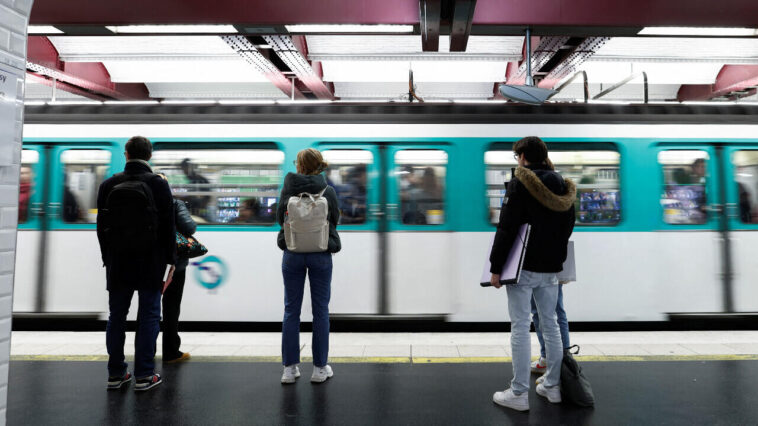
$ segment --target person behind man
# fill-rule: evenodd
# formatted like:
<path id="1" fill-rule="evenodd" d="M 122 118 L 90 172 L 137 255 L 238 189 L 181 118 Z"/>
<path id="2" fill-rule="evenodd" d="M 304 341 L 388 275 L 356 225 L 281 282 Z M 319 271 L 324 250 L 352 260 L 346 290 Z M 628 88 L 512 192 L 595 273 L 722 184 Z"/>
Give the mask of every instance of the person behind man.
<path id="1" fill-rule="evenodd" d="M 282 359 L 284 370 L 281 379 L 282 384 L 294 383 L 299 376 L 300 346 L 299 342 L 300 318 L 306 272 L 310 283 L 313 317 L 312 349 L 314 366 L 311 381 L 317 383 L 324 382 L 333 375 L 333 369 L 327 364 L 329 345 L 329 304 L 331 288 L 332 268 L 332 254 L 341 251 L 341 241 L 336 229 L 340 216 L 338 200 L 334 189 L 327 185 L 326 179 L 322 172 L 329 167 L 318 150 L 310 148 L 298 152 L 296 163 L 297 173 L 288 173 L 285 178 L 277 211 L 277 221 L 283 227 L 278 236 L 278 247 L 283 250 L 282 270 L 285 290 L 285 309 L 282 330 Z M 288 209 L 289 198 L 302 194 L 320 194 L 323 190 L 323 197 L 327 200 L 328 238 L 325 251 L 317 252 L 295 252 L 288 250 L 287 240 L 284 233 L 285 219 L 289 214 Z"/>
<path id="2" fill-rule="evenodd" d="M 162 284 L 167 265 L 172 265 L 168 275 L 173 274 L 176 252 L 174 225 L 173 199 L 167 182 L 153 173 L 148 162 L 152 154 L 152 146 L 149 140 L 140 136 L 134 136 L 126 143 L 126 161 L 124 171 L 104 181 L 100 186 L 97 199 L 97 233 L 106 274 L 107 289 L 109 293 L 109 318 L 106 330 L 106 343 L 109 356 L 108 367 L 108 389 L 117 389 L 133 380 L 124 356 L 126 318 L 135 289 L 139 295 L 138 322 L 135 340 L 135 358 L 134 375 L 136 379 L 135 390 L 140 391 L 151 389 L 162 382 L 162 377 L 154 372 L 154 359 L 159 328 Z"/>
<path id="3" fill-rule="evenodd" d="M 181 303 L 186 276 L 186 269 L 189 263 L 189 258 L 177 257 L 174 273 L 170 284 L 165 290 L 162 297 L 163 315 L 163 333 L 162 337 L 163 363 L 172 363 L 190 360 L 190 353 L 180 351 L 181 339 L 178 333 L 178 327 Z M 188 239 L 196 232 L 197 225 L 192 218 L 184 202 L 173 198 L 175 230 Z M 163 179 L 167 181 L 167 177 L 162 174 L 157 174 Z"/>
<path id="4" fill-rule="evenodd" d="M 492 275 L 491 282 L 494 287 L 500 288 L 500 273 L 521 226 L 526 223 L 531 225 L 526 254 L 518 284 L 507 285 L 509 315 L 511 319 L 511 341 L 513 376 L 510 389 L 493 394 L 493 402 L 522 412 L 529 409 L 528 395 L 530 362 L 530 302 L 533 296 L 541 319 L 540 324 L 546 345 L 547 371 L 544 381 L 537 385 L 537 393 L 553 403 L 561 402 L 560 386 L 560 368 L 563 355 L 561 338 L 556 318 L 556 309 L 559 289 L 557 275 L 566 259 L 568 240 L 573 230 L 576 187 L 572 181 L 563 179 L 554 169 L 548 157 L 547 145 L 538 137 L 526 137 L 516 142 L 512 148 L 519 165 L 507 189 L 490 258 Z"/>

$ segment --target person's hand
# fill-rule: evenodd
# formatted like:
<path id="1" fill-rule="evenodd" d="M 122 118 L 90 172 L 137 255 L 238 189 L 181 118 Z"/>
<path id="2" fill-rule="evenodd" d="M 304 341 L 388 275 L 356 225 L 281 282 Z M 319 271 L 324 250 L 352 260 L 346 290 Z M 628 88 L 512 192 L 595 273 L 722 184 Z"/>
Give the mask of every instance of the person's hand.
<path id="1" fill-rule="evenodd" d="M 490 282 L 492 286 L 498 289 L 501 288 L 502 284 L 500 282 L 500 275 L 498 274 L 492 274 L 491 276 L 491 280 Z"/>

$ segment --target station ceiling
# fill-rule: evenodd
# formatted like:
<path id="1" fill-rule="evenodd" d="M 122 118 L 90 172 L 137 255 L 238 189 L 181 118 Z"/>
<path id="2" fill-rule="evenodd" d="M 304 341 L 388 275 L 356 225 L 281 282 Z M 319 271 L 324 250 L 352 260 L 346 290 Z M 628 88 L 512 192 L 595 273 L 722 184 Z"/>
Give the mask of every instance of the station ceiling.
<path id="1" fill-rule="evenodd" d="M 526 78 L 524 29 L 532 28 L 532 69 L 540 87 L 562 89 L 551 102 L 585 102 L 643 102 L 646 89 L 649 102 L 751 102 L 758 99 L 758 2 L 751 0 L 694 1 L 690 0 L 648 0 L 607 2 L 599 0 L 311 0 L 260 0 L 251 2 L 190 0 L 66 0 L 36 0 L 31 15 L 26 99 L 30 102 L 223 102 L 409 102 L 409 70 L 413 73 L 414 95 L 425 102 L 504 102 L 497 89 L 501 83 L 523 84 Z"/>

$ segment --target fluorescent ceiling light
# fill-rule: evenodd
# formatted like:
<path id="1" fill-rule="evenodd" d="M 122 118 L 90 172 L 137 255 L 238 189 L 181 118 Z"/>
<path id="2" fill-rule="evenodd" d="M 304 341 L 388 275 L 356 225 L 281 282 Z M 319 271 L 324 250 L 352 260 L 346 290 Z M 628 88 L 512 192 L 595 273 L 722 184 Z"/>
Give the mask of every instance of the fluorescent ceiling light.
<path id="1" fill-rule="evenodd" d="M 758 30 L 751 28 L 728 28 L 706 27 L 645 27 L 637 34 L 642 35 L 671 35 L 694 36 L 747 36 L 758 35 Z"/>
<path id="2" fill-rule="evenodd" d="M 104 102 L 92 100 L 88 101 L 67 101 L 63 100 L 61 101 L 52 101 L 48 102 L 48 105 L 102 105 L 103 103 Z"/>
<path id="3" fill-rule="evenodd" d="M 35 106 L 44 105 L 47 103 L 44 101 L 37 101 L 25 100 L 24 103 L 24 105 Z"/>
<path id="4" fill-rule="evenodd" d="M 286 29 L 292 33 L 412 33 L 414 29 L 413 25 L 327 25 L 300 24 L 296 25 L 285 25 Z"/>
<path id="5" fill-rule="evenodd" d="M 63 31 L 58 29 L 53 26 L 37 25 L 30 25 L 27 30 L 28 34 L 63 34 Z"/>
<path id="6" fill-rule="evenodd" d="M 214 104 L 218 102 L 214 100 L 180 100 L 176 99 L 178 100 L 165 100 L 161 101 L 161 104 Z"/>
<path id="7" fill-rule="evenodd" d="M 506 100 L 476 100 L 456 99 L 458 100 L 453 100 L 454 103 L 469 104 L 503 104 L 509 102 Z"/>
<path id="8" fill-rule="evenodd" d="M 156 104 L 160 103 L 156 100 L 145 100 L 141 101 L 105 101 L 104 104 L 109 105 L 147 105 Z"/>
<path id="9" fill-rule="evenodd" d="M 275 104 L 275 100 L 233 100 L 235 99 L 230 100 L 219 100 L 218 103 L 222 105 L 258 105 Z"/>
<path id="10" fill-rule="evenodd" d="M 117 34 L 151 33 L 188 34 L 197 34 L 201 33 L 208 34 L 222 34 L 237 33 L 237 30 L 231 25 L 128 25 L 126 26 L 106 26 L 107 29 Z"/>
<path id="11" fill-rule="evenodd" d="M 275 103 L 282 104 L 319 104 L 330 103 L 333 101 L 329 100 L 279 100 Z"/>

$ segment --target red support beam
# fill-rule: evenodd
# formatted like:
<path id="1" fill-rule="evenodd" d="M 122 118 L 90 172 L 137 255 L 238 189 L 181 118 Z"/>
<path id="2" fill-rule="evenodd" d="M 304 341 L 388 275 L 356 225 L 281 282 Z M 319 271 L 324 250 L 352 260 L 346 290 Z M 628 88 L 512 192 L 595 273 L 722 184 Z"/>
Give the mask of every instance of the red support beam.
<path id="1" fill-rule="evenodd" d="M 293 71 L 303 85 L 304 84 L 318 99 L 334 100 L 334 89 L 332 84 L 323 81 L 323 73 L 321 63 L 317 61 L 311 62 L 308 61 L 308 49 L 305 36 L 264 36 L 264 38 L 272 47 L 281 60 Z"/>
<path id="2" fill-rule="evenodd" d="M 107 70 L 103 64 L 98 62 L 64 62 L 60 61 L 57 50 L 47 37 L 39 36 L 30 36 L 28 40 L 27 61 L 28 74 L 35 76 L 37 81 L 44 80 L 49 80 L 49 87 L 56 81 L 56 88 L 93 99 L 100 100 L 140 100 L 149 98 L 149 94 L 145 85 L 140 83 L 113 83 Z"/>
<path id="3" fill-rule="evenodd" d="M 419 24 L 419 0 L 325 0 L 313 1 L 291 0 L 258 0 L 254 1 L 222 0 L 209 1 L 205 0 L 35 0 L 30 24 L 68 25 L 204 24 L 233 24 L 256 26 L 295 24 Z M 754 0 L 695 1 L 689 0 L 648 0 L 626 1 L 589 0 L 478 0 L 473 17 L 473 25 L 604 27 L 688 26 L 733 27 L 758 27 L 758 2 Z"/>
<path id="4" fill-rule="evenodd" d="M 748 93 L 753 89 L 758 88 L 758 65 L 725 65 L 718 74 L 714 85 L 682 85 L 679 90 L 677 97 L 678 101 L 694 101 L 707 100 L 718 97 L 731 96 L 738 98 L 744 93 Z"/>

